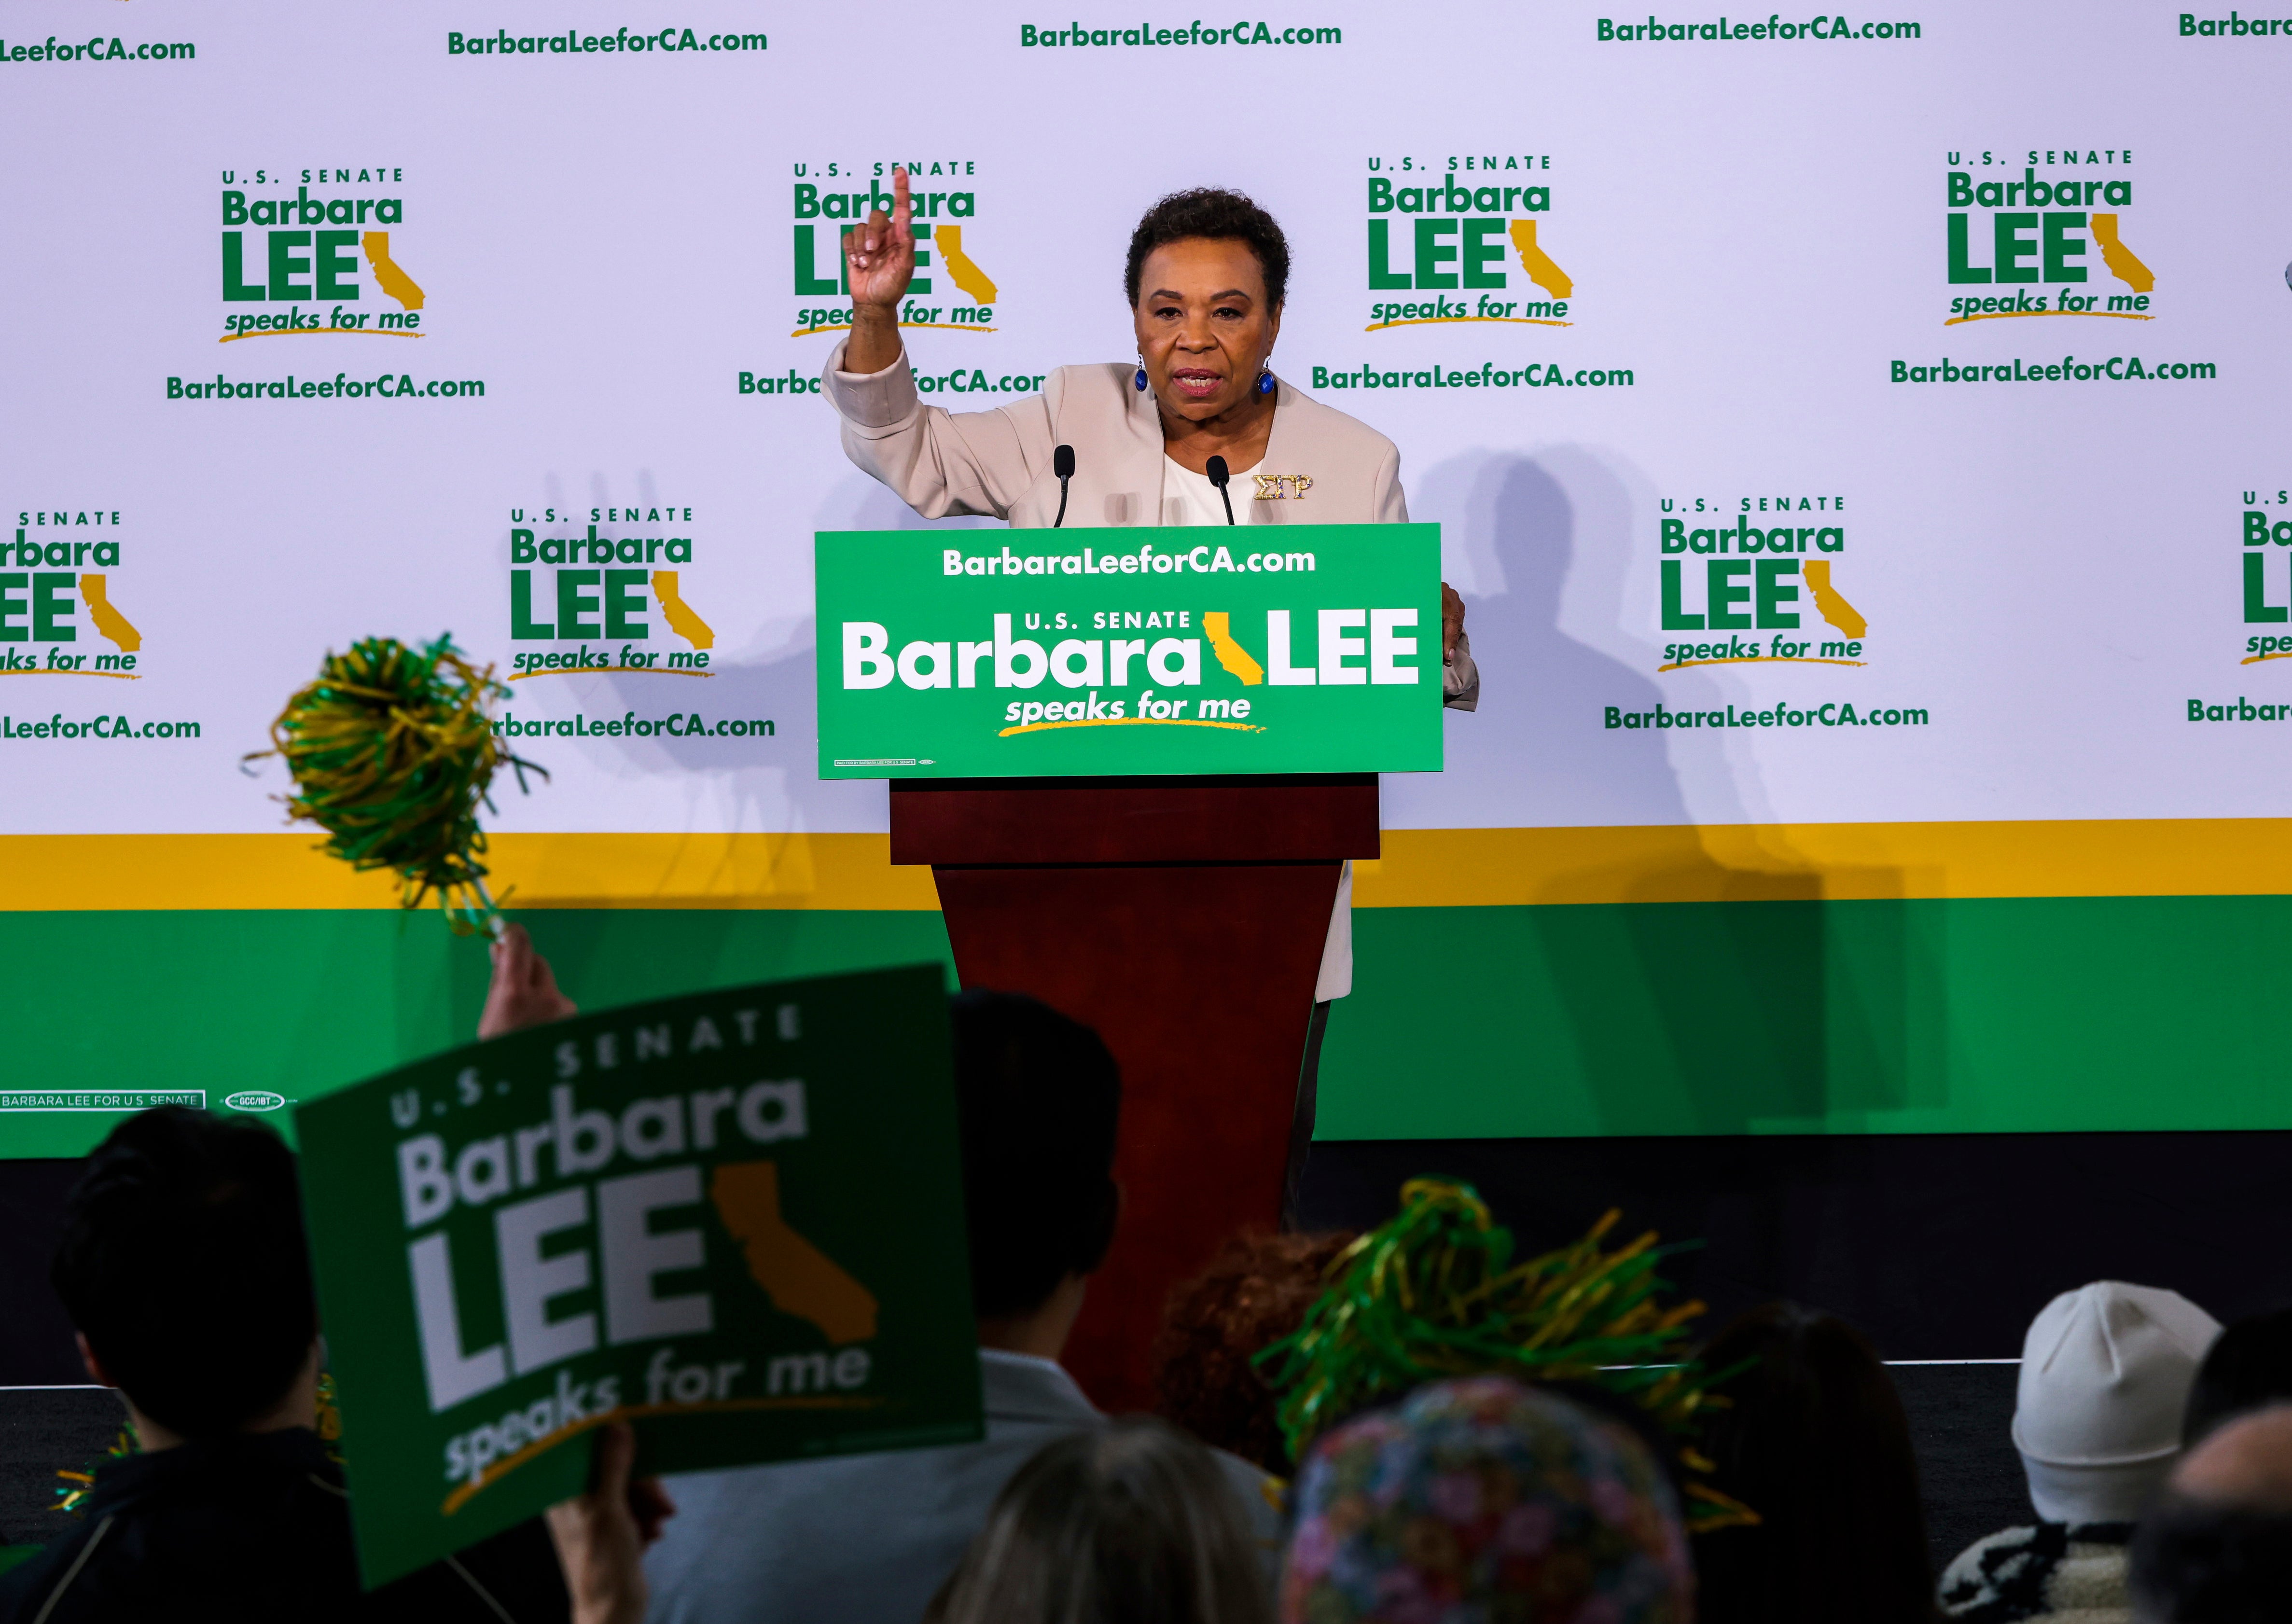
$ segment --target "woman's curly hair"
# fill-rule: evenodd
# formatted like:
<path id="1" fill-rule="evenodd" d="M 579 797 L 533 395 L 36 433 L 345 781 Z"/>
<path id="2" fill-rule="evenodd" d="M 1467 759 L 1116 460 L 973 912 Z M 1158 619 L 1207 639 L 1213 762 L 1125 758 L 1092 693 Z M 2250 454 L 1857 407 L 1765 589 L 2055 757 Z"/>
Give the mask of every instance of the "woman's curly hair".
<path id="1" fill-rule="evenodd" d="M 1290 261 L 1287 241 L 1277 221 L 1247 195 L 1228 190 L 1203 188 L 1168 194 L 1150 207 L 1134 232 L 1128 252 L 1125 282 L 1128 302 L 1134 309 L 1139 299 L 1143 263 L 1155 249 L 1185 239 L 1239 240 L 1247 246 L 1258 262 L 1263 277 L 1268 310 L 1279 311 L 1284 301 Z"/>
<path id="2" fill-rule="evenodd" d="M 1277 1399 L 1251 1361 L 1259 1351 L 1298 1329 L 1308 1308 L 1325 1290 L 1324 1271 L 1355 1238 L 1351 1232 L 1275 1234 L 1253 1232 L 1230 1238 L 1201 1273 L 1173 1289 L 1153 1353 L 1156 1412 L 1209 1443 L 1284 1476 L 1295 1469 L 1276 1418 Z"/>

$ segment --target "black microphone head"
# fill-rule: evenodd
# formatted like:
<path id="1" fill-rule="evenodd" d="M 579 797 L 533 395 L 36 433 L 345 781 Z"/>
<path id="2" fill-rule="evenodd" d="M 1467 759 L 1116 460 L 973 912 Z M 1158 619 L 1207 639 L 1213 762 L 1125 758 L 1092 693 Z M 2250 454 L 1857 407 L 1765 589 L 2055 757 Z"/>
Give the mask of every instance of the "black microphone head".
<path id="1" fill-rule="evenodd" d="M 1230 481 L 1230 471 L 1225 459 L 1219 456 L 1212 456 L 1207 460 L 1206 466 L 1207 476 L 1215 488 L 1223 489 Z"/>
<path id="2" fill-rule="evenodd" d="M 1071 478 L 1076 469 L 1076 456 L 1072 445 L 1060 444 L 1053 448 L 1053 474 L 1062 481 Z"/>

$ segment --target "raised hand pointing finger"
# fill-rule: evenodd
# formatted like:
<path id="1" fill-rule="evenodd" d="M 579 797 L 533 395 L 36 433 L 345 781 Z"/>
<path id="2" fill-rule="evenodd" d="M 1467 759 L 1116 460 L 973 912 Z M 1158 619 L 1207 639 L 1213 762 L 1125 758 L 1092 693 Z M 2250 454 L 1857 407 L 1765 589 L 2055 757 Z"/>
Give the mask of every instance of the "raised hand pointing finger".
<path id="1" fill-rule="evenodd" d="M 908 174 L 902 166 L 892 169 L 893 209 L 888 220 L 880 208 L 876 209 L 845 238 L 848 282 L 855 305 L 892 309 L 906 294 L 915 271 L 915 241 L 911 227 L 913 210 Z"/>
<path id="2" fill-rule="evenodd" d="M 893 364 L 900 354 L 898 312 L 916 270 L 916 251 L 908 174 L 902 166 L 892 170 L 893 209 L 889 219 L 877 208 L 844 237 L 846 280 L 851 296 L 851 336 L 845 343 L 843 368 L 851 373 L 870 374 Z"/>

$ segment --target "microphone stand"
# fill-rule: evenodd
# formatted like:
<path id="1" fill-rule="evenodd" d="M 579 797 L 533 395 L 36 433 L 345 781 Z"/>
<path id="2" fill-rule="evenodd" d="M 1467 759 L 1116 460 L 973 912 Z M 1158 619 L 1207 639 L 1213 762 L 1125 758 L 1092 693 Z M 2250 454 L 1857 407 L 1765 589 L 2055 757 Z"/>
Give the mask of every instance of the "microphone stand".
<path id="1" fill-rule="evenodd" d="M 1213 456 L 1207 460 L 1206 475 L 1217 489 L 1223 503 L 1229 526 L 1233 526 L 1236 522 L 1231 505 L 1229 489 L 1230 473 L 1228 465 L 1223 456 Z"/>
<path id="2" fill-rule="evenodd" d="M 1069 482 L 1076 469 L 1076 456 L 1070 445 L 1061 444 L 1054 447 L 1053 471 L 1061 485 L 1061 499 L 1053 529 L 1061 528 L 1068 503 Z"/>

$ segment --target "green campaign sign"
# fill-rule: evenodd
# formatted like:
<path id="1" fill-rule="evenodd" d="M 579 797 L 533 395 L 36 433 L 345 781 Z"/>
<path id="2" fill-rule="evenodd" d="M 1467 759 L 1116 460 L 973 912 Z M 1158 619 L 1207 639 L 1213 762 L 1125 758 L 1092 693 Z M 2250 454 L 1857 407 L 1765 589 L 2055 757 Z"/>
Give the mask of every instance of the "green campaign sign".
<path id="1" fill-rule="evenodd" d="M 818 533 L 816 545 L 821 777 L 849 778 L 1439 771 L 1443 762 L 1439 529 L 1435 524 Z"/>
<path id="2" fill-rule="evenodd" d="M 344 1459 L 365 1583 L 378 1585 L 520 1522 L 585 1487 L 594 1426 L 617 1418 L 636 1425 L 642 1470 L 672 1471 L 974 1440 L 982 1434 L 948 1030 L 940 970 L 927 966 L 741 988 L 629 1006 L 465 1046 L 299 1107 L 304 1198 L 331 1366 L 339 1384 Z"/>

